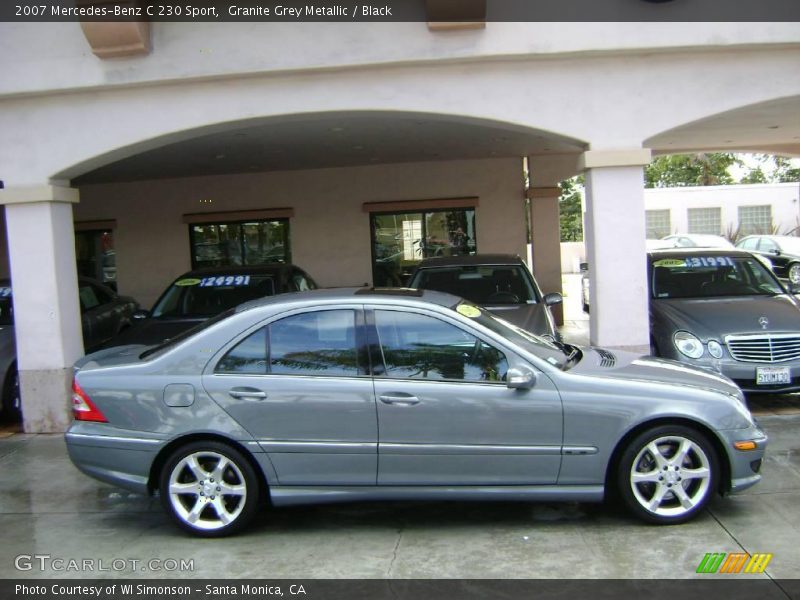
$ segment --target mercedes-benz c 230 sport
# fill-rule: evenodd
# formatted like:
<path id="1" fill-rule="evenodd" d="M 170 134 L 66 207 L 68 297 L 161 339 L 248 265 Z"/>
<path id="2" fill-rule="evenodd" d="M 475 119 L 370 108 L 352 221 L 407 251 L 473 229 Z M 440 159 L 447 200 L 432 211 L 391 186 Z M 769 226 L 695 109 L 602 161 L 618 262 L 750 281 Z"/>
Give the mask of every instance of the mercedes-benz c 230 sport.
<path id="1" fill-rule="evenodd" d="M 73 395 L 74 422 L 65 436 L 70 455 L 77 468 L 96 478 L 141 493 L 158 493 L 166 511 L 182 529 L 204 536 L 228 535 L 246 525 L 259 507 L 358 500 L 398 499 L 599 501 L 612 491 L 635 514 L 651 523 L 683 523 L 700 512 L 714 494 L 740 491 L 757 483 L 767 438 L 751 417 L 739 388 L 723 375 L 677 362 L 603 349 L 582 348 L 538 337 L 454 296 L 433 291 L 348 289 L 288 294 L 252 301 L 211 319 L 161 345 L 111 348 L 85 357 L 75 367 Z"/>

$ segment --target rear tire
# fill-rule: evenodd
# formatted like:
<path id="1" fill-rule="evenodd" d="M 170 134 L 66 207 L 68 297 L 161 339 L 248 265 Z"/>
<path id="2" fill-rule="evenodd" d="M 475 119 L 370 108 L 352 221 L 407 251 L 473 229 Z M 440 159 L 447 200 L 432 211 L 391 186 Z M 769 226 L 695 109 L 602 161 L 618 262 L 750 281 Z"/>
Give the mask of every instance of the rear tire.
<path id="1" fill-rule="evenodd" d="M 638 517 L 646 522 L 658 524 L 678 524 L 690 520 L 703 510 L 718 487 L 719 475 L 719 464 L 716 451 L 706 436 L 691 428 L 680 425 L 665 425 L 650 429 L 637 436 L 623 452 L 617 469 L 617 483 L 619 492 L 627 507 Z"/>
<path id="2" fill-rule="evenodd" d="M 165 509 L 181 529 L 201 537 L 220 537 L 236 533 L 251 522 L 260 503 L 261 489 L 259 478 L 249 460 L 239 451 L 224 443 L 210 440 L 189 443 L 173 452 L 163 466 L 160 477 L 160 498 Z"/>

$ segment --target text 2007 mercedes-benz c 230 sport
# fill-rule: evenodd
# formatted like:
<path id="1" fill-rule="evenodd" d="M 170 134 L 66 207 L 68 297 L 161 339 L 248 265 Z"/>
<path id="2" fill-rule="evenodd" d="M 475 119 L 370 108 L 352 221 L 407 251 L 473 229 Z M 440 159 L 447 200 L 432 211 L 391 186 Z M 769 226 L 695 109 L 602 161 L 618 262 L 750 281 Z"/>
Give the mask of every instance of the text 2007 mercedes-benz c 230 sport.
<path id="1" fill-rule="evenodd" d="M 225 535 L 241 529 L 268 500 L 275 506 L 357 500 L 415 499 L 600 501 L 611 490 L 638 516 L 652 523 L 681 523 L 696 515 L 715 493 L 737 492 L 756 484 L 767 440 L 746 407 L 742 393 L 727 377 L 668 360 L 551 342 L 524 331 L 455 296 L 430 291 L 349 289 L 296 293 L 253 301 L 220 315 L 157 347 L 127 346 L 105 350 L 83 358 L 75 367 L 73 402 L 75 420 L 66 435 L 70 456 L 79 469 L 94 477 L 144 494 L 158 492 L 165 508 L 181 528 L 202 536 Z"/>

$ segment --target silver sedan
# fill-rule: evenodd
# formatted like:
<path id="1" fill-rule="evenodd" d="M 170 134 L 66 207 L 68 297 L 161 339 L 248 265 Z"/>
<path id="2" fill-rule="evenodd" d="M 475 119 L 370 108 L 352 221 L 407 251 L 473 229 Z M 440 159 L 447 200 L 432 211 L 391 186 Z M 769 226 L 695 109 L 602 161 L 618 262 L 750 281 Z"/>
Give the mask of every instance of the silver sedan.
<path id="1" fill-rule="evenodd" d="M 608 494 L 616 494 L 633 513 L 650 523 L 680 523 L 697 515 L 715 493 L 737 492 L 756 484 L 767 439 L 750 415 L 739 389 L 725 377 L 670 361 L 602 349 L 579 348 L 539 338 L 457 297 L 432 291 L 352 289 L 290 294 L 249 302 L 157 347 L 125 346 L 89 355 L 76 364 L 73 391 L 74 422 L 65 436 L 71 459 L 80 470 L 96 478 L 141 493 L 159 493 L 163 506 L 181 528 L 201 536 L 227 535 L 245 526 L 260 506 L 389 499 L 600 501 Z"/>

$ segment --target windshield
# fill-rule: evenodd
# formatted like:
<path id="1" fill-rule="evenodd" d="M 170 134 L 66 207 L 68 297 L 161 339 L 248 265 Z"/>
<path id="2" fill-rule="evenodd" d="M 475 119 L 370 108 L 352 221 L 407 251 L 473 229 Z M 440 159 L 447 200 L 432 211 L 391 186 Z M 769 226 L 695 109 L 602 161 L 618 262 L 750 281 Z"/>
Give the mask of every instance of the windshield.
<path id="1" fill-rule="evenodd" d="M 759 260 L 751 256 L 697 256 L 692 257 L 655 259 L 652 264 L 651 283 L 652 297 L 658 299 L 715 297 L 728 296 L 776 295 L 786 293 L 781 285 Z"/>
<path id="2" fill-rule="evenodd" d="M 519 265 L 482 265 L 480 266 L 460 266 L 429 268 L 420 269 L 413 278 L 410 287 L 446 292 L 464 298 L 478 305 L 517 304 L 536 303 L 539 299 L 530 277 L 525 268 Z"/>
<path id="3" fill-rule="evenodd" d="M 546 338 L 535 335 L 512 324 L 492 314 L 485 310 L 466 303 L 461 303 L 454 308 L 460 314 L 467 316 L 506 339 L 535 355 L 545 360 L 556 368 L 565 369 L 573 353 L 574 347 L 553 342 Z"/>
<path id="4" fill-rule="evenodd" d="M 243 303 L 254 299 L 275 294 L 276 286 L 272 274 L 243 275 L 221 274 L 199 278 L 184 277 L 174 282 L 157 303 L 152 312 L 152 317 L 171 318 L 207 318 Z"/>

